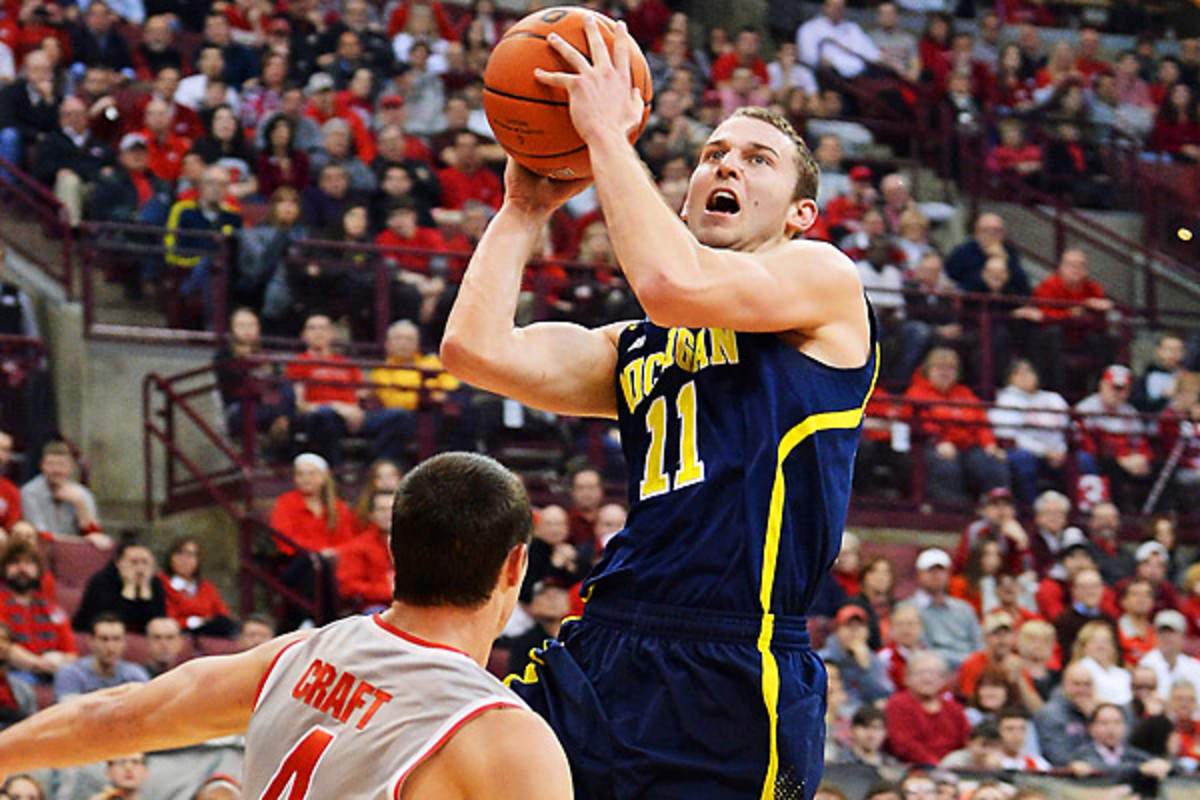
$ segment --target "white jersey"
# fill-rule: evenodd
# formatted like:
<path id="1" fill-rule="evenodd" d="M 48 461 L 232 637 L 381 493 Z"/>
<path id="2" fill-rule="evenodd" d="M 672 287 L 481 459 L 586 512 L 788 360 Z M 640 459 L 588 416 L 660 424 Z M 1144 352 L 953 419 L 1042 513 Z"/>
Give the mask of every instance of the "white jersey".
<path id="1" fill-rule="evenodd" d="M 264 676 L 246 736 L 244 795 L 248 800 L 332 800 L 336 798 L 360 800 L 395 800 L 406 777 L 467 721 L 488 710 L 501 707 L 526 707 L 523 701 L 463 652 L 420 640 L 392 626 L 377 615 L 353 617 L 330 624 L 308 638 L 284 647 Z"/>

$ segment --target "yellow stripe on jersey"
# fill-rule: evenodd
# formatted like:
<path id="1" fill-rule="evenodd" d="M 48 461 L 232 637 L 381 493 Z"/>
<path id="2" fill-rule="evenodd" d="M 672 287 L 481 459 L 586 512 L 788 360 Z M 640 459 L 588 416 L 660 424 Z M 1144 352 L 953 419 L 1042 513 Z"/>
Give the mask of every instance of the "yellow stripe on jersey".
<path id="1" fill-rule="evenodd" d="M 879 346 L 875 345 L 875 364 L 870 386 L 860 407 L 852 409 L 814 414 L 804 419 L 785 434 L 778 447 L 776 471 L 771 494 L 764 547 L 760 599 L 763 615 L 757 646 L 762 656 L 762 689 L 769 722 L 769 761 L 760 800 L 774 800 L 779 767 L 778 746 L 778 704 L 780 684 L 777 664 L 771 649 L 774 626 L 774 616 L 770 609 L 779 549 L 786 489 L 783 467 L 786 460 L 793 450 L 818 431 L 857 428 L 861 421 L 878 376 L 879 362 Z"/>

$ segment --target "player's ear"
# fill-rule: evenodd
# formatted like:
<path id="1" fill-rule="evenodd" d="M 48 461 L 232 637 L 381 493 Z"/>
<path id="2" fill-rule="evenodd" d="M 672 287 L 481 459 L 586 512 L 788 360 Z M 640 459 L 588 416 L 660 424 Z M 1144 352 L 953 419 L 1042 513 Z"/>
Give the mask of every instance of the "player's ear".
<path id="1" fill-rule="evenodd" d="M 522 543 L 515 546 L 511 549 L 507 557 L 501 573 L 502 585 L 506 588 L 514 586 L 518 587 L 523 583 L 528 565 L 528 546 Z"/>
<path id="2" fill-rule="evenodd" d="M 815 224 L 819 214 L 818 206 L 814 200 L 807 198 L 795 200 L 790 204 L 785 223 L 788 238 L 795 238 L 809 229 Z"/>

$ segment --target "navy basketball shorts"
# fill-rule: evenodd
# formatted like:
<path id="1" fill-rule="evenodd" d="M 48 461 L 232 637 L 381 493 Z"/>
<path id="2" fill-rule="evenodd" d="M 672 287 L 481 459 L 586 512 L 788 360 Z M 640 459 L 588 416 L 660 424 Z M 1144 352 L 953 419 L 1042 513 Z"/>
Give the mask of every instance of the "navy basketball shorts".
<path id="1" fill-rule="evenodd" d="M 823 770 L 826 675 L 822 660 L 811 650 L 804 618 L 775 618 L 768 658 L 759 647 L 763 619 L 756 615 L 657 606 L 592 599 L 582 618 L 564 623 L 558 640 L 537 651 L 526 675 L 513 677 L 507 683 L 554 728 L 569 758 L 579 800 L 754 800 L 808 800 L 815 792 Z"/>

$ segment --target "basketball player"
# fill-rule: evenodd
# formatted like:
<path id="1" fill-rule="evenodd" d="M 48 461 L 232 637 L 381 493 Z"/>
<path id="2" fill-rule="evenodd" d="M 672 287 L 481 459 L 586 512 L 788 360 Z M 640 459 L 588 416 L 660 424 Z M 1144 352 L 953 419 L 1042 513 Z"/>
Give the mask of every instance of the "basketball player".
<path id="1" fill-rule="evenodd" d="M 149 682 L 88 694 L 46 710 L 0 734 L 0 775 L 40 767 L 81 765 L 128 753 L 177 747 L 228 734 L 246 732 L 244 795 L 255 800 L 357 798 L 366 800 L 472 798 L 561 800 L 572 797 L 567 760 L 548 726 L 481 666 L 513 609 L 524 573 L 532 520 L 528 498 L 518 479 L 497 463 L 481 455 L 455 453 L 431 458 L 408 474 L 398 491 L 393 515 L 391 545 L 395 563 L 395 602 L 381 615 L 351 617 L 322 628 L 281 637 L 242 654 L 192 660 Z"/>
<path id="2" fill-rule="evenodd" d="M 809 798 L 819 784 L 823 755 L 825 668 L 810 647 L 804 614 L 819 579 L 838 554 L 861 418 L 876 372 L 873 324 L 854 265 L 832 246 L 800 238 L 816 219 L 817 168 L 807 148 L 785 120 L 760 109 L 744 109 L 719 126 L 706 143 L 691 179 L 682 222 L 663 201 L 627 138 L 644 110 L 629 78 L 630 38 L 621 25 L 611 58 L 594 22 L 588 21 L 591 61 L 556 36 L 549 39 L 572 73 L 537 73 L 543 82 L 567 88 L 572 123 L 588 145 L 597 190 L 618 260 L 649 319 L 591 330 L 560 322 L 513 327 L 523 267 L 552 211 L 583 186 L 538 178 L 509 160 L 506 199 L 474 253 L 450 317 L 442 350 L 445 365 L 460 379 L 531 406 L 569 415 L 617 417 L 630 477 L 628 526 L 611 540 L 582 590 L 588 604 L 510 685 L 551 722 L 570 759 L 577 796 L 584 798 Z"/>

